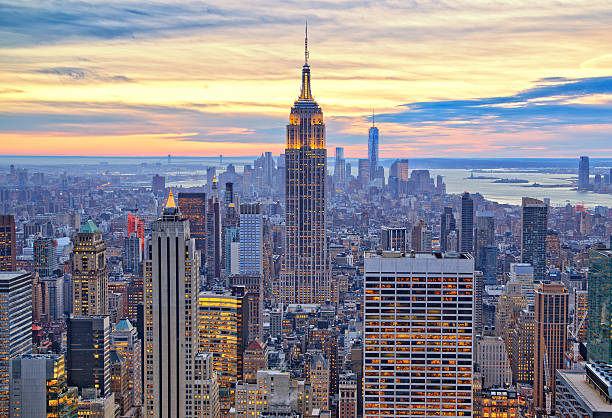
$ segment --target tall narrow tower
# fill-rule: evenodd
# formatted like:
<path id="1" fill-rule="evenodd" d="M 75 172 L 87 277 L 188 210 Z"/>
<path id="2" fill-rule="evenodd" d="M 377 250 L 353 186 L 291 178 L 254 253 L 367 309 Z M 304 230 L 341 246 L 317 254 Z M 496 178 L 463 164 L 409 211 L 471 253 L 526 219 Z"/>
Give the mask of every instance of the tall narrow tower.
<path id="1" fill-rule="evenodd" d="M 374 125 L 374 112 L 372 115 L 372 126 L 369 130 L 368 141 L 368 156 L 369 164 L 370 180 L 376 179 L 377 175 L 378 166 L 379 144 L 379 132 L 378 128 Z"/>
<path id="2" fill-rule="evenodd" d="M 326 211 L 326 167 L 325 128 L 322 111 L 312 96 L 310 82 L 310 68 L 308 62 L 307 33 L 306 30 L 305 47 L 305 61 L 302 71 L 302 84 L 300 96 L 291 109 L 290 120 L 287 126 L 286 171 L 286 248 L 285 265 L 281 276 L 280 301 L 284 303 L 322 303 L 331 298 L 331 288 L 325 227 Z"/>
<path id="3" fill-rule="evenodd" d="M 199 346 L 199 325 L 197 313 L 198 295 L 198 275 L 200 256 L 196 249 L 195 240 L 190 237 L 189 220 L 181 215 L 171 192 L 167 204 L 160 219 L 152 224 L 152 236 L 148 244 L 144 266 L 145 353 L 144 361 L 145 371 L 144 395 L 146 415 L 163 418 L 176 417 L 189 417 L 197 415 L 194 401 L 198 398 L 197 390 L 201 387 L 196 381 L 195 371 Z"/>

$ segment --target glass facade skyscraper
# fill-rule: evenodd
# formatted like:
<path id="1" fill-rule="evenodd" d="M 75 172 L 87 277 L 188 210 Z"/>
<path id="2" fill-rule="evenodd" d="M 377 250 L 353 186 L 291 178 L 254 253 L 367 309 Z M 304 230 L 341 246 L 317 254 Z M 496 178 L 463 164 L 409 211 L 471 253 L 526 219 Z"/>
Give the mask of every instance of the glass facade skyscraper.
<path id="1" fill-rule="evenodd" d="M 609 332 L 612 328 L 612 251 L 608 249 L 592 249 L 589 254 L 588 297 L 588 313 L 586 317 L 587 325 L 587 346 L 588 360 L 595 362 L 612 363 L 612 339 Z"/>
<path id="2" fill-rule="evenodd" d="M 546 248 L 547 226 L 547 218 L 548 208 L 546 204 L 539 200 L 525 197 L 522 201 L 522 234 L 521 259 L 522 263 L 528 263 L 532 265 L 534 269 L 534 282 L 543 282 L 546 278 Z"/>
<path id="3" fill-rule="evenodd" d="M 379 131 L 376 126 L 372 126 L 369 130 L 368 141 L 368 150 L 369 170 L 370 174 L 369 178 L 372 179 L 376 178 L 377 171 L 378 167 L 379 147 Z"/>

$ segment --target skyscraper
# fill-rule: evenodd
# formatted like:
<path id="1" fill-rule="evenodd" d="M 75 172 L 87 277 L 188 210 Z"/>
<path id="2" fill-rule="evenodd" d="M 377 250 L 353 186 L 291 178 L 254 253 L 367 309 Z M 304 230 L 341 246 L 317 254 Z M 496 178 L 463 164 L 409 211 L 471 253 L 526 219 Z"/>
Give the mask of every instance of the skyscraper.
<path id="1" fill-rule="evenodd" d="M 369 128 L 368 141 L 368 154 L 370 179 L 373 179 L 377 177 L 378 164 L 379 150 L 379 132 L 378 128 L 374 124 L 374 115 L 372 115 L 372 127 Z"/>
<path id="2" fill-rule="evenodd" d="M 406 159 L 400 159 L 394 161 L 391 166 L 389 172 L 389 176 L 395 177 L 401 181 L 408 181 L 410 177 L 409 176 L 409 161 Z"/>
<path id="3" fill-rule="evenodd" d="M 261 210 L 261 206 L 258 202 L 251 204 L 241 204 L 240 209 L 240 227 L 239 231 L 240 237 L 240 274 L 243 275 L 263 276 L 263 220 Z"/>
<path id="4" fill-rule="evenodd" d="M 123 269 L 125 273 L 130 273 L 136 275 L 140 275 L 142 272 L 142 247 L 143 241 L 136 232 L 132 232 L 128 237 L 124 238 L 123 253 Z"/>
<path id="5" fill-rule="evenodd" d="M 0 272 L 0 416 L 8 418 L 10 405 L 9 396 L 9 384 L 10 378 L 9 374 L 10 360 L 18 356 L 30 354 L 32 350 L 32 277 L 30 273 Z"/>
<path id="6" fill-rule="evenodd" d="M 509 275 L 510 281 L 520 284 L 520 289 L 521 293 L 525 298 L 528 304 L 534 304 L 535 299 L 534 269 L 530 264 L 522 263 L 512 263 L 510 266 L 510 270 Z"/>
<path id="7" fill-rule="evenodd" d="M 456 231 L 456 221 L 454 217 L 452 207 L 445 207 L 441 215 L 440 232 L 440 250 L 444 252 L 448 251 L 449 249 L 448 241 L 450 232 L 452 231 Z M 456 248 L 456 243 L 454 245 Z"/>
<path id="8" fill-rule="evenodd" d="M 609 332 L 612 328 L 612 318 L 610 314 L 612 306 L 612 251 L 608 249 L 592 249 L 589 253 L 588 298 L 588 313 L 586 321 L 587 325 L 587 345 L 588 361 L 612 364 L 612 339 Z"/>
<path id="9" fill-rule="evenodd" d="M 492 212 L 478 212 L 476 215 L 476 224 L 475 257 L 476 269 L 483 270 L 486 264 L 485 251 L 485 247 L 495 245 L 495 218 Z"/>
<path id="10" fill-rule="evenodd" d="M 370 164 L 369 159 L 359 159 L 358 162 L 358 179 L 363 186 L 367 186 L 372 179 L 370 176 Z"/>
<path id="11" fill-rule="evenodd" d="M 395 416 L 400 409 L 405 416 L 472 416 L 473 345 L 474 261 L 470 254 L 447 253 L 403 255 L 397 252 L 384 252 L 380 255 L 366 252 L 364 263 L 365 275 L 365 298 L 364 417 Z"/>
<path id="12" fill-rule="evenodd" d="M 152 236 L 147 246 L 146 259 L 144 263 L 145 295 L 145 356 L 144 360 L 145 390 L 144 394 L 146 415 L 165 418 L 176 417 L 188 417 L 196 415 L 194 400 L 199 395 L 195 389 L 198 385 L 195 381 L 195 361 L 199 350 L 198 341 L 199 334 L 198 311 L 198 275 L 200 258 L 195 246 L 195 240 L 190 238 L 189 219 L 182 217 L 171 192 L 161 217 L 152 224 Z"/>
<path id="13" fill-rule="evenodd" d="M 33 244 L 33 253 L 34 271 L 38 273 L 42 277 L 51 276 L 53 272 L 57 269 L 56 242 L 51 238 L 38 237 Z"/>
<path id="14" fill-rule="evenodd" d="M 75 239 L 75 245 L 73 250 L 74 258 L 73 293 L 73 311 L 75 315 L 106 315 L 108 311 L 108 273 L 106 263 L 106 246 L 101 232 L 93 221 L 89 219 L 81 228 Z"/>
<path id="15" fill-rule="evenodd" d="M 547 226 L 547 217 L 548 207 L 544 202 L 532 198 L 524 197 L 522 200 L 522 231 L 521 262 L 531 264 L 534 269 L 534 282 L 540 282 L 546 280 L 546 248 Z"/>
<path id="16" fill-rule="evenodd" d="M 205 253 L 206 257 L 206 272 L 208 280 L 220 277 L 221 265 L 221 243 L 222 239 L 221 228 L 221 212 L 219 200 L 215 197 L 208 198 L 208 203 L 206 215 L 206 249 Z M 213 185 L 217 183 L 214 181 Z"/>
<path id="17" fill-rule="evenodd" d="M 111 393 L 110 385 L 111 381 L 110 370 L 110 335 L 111 329 L 109 316 L 71 316 L 67 323 L 67 362 L 66 366 L 70 386 L 76 386 L 82 389 L 94 388 L 99 390 L 100 396 L 105 397 Z"/>
<path id="18" fill-rule="evenodd" d="M 14 216 L 12 215 L 0 215 L 0 271 L 16 271 L 16 240 Z"/>
<path id="19" fill-rule="evenodd" d="M 286 303 L 323 303 L 331 298 L 331 283 L 326 236 L 326 182 L 327 170 L 325 140 L 325 127 L 322 110 L 312 97 L 310 81 L 310 68 L 308 62 L 307 35 L 306 37 L 305 60 L 302 71 L 302 86 L 299 98 L 294 102 L 287 127 L 286 169 L 286 228 L 285 265 L 281 274 L 280 301 Z"/>
<path id="20" fill-rule="evenodd" d="M 389 227 L 383 226 L 381 230 L 381 245 L 383 251 L 396 251 L 405 252 L 407 248 L 406 247 L 406 227 Z"/>
<path id="21" fill-rule="evenodd" d="M 206 221 L 207 207 L 207 200 L 206 193 L 194 193 L 180 192 L 178 195 L 178 204 L 181 214 L 189 220 L 190 231 L 190 235 L 195 241 L 196 249 L 201 252 L 206 250 L 207 225 Z"/>
<path id="22" fill-rule="evenodd" d="M 344 158 L 344 148 L 340 147 L 337 147 L 336 150 L 334 172 L 334 179 L 336 188 L 341 188 L 344 186 L 346 179 L 346 162 Z"/>
<path id="23" fill-rule="evenodd" d="M 213 366 L 218 373 L 219 395 L 220 409 L 226 414 L 235 402 L 235 396 L 236 382 L 242 380 L 242 357 L 245 344 L 247 330 L 243 307 L 244 297 L 244 288 L 234 288 L 232 292 L 219 293 L 211 292 L 200 292 L 199 297 L 199 343 L 201 352 L 213 353 Z"/>
<path id="24" fill-rule="evenodd" d="M 468 192 L 463 193 L 461 203 L 461 223 L 459 248 L 461 252 L 467 252 L 472 253 L 474 249 L 473 241 L 474 241 L 474 206 L 473 200 Z"/>
<path id="25" fill-rule="evenodd" d="M 534 347 L 535 360 L 534 365 L 534 403 L 536 410 L 546 410 L 548 396 L 554 412 L 555 386 L 555 370 L 564 368 L 564 356 L 567 339 L 568 313 L 569 293 L 561 283 L 542 283 L 536 288 L 535 301 L 535 324 Z"/>
<path id="26" fill-rule="evenodd" d="M 127 318 L 122 318 L 110 334 L 110 338 L 111 348 L 124 358 L 128 372 L 128 387 L 131 393 L 133 405 L 142 405 L 142 368 L 141 343 L 136 329 Z"/>
<path id="27" fill-rule="evenodd" d="M 578 190 L 588 190 L 590 185 L 590 164 L 588 156 L 581 156 L 579 161 L 578 176 Z"/>

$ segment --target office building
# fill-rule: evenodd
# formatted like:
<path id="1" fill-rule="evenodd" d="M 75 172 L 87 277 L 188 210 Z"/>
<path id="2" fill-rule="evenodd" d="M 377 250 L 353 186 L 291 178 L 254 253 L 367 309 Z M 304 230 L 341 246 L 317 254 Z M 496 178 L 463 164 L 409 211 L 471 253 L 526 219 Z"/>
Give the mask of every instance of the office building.
<path id="1" fill-rule="evenodd" d="M 517 418 L 521 416 L 519 410 L 520 404 L 519 396 L 514 388 L 507 388 L 502 387 L 496 388 L 484 389 L 480 396 L 480 402 L 479 409 L 482 417 L 509 418 Z"/>
<path id="2" fill-rule="evenodd" d="M 33 256 L 34 272 L 38 273 L 40 277 L 44 277 L 51 276 L 58 267 L 57 262 L 56 250 L 57 242 L 51 238 L 38 237 L 33 244 Z"/>
<path id="3" fill-rule="evenodd" d="M 476 225 L 475 254 L 474 252 L 475 257 L 476 269 L 482 271 L 487 267 L 487 262 L 485 248 L 495 245 L 495 218 L 493 214 L 488 212 L 478 212 L 476 215 Z"/>
<path id="4" fill-rule="evenodd" d="M 110 386 L 110 338 L 111 328 L 109 316 L 71 316 L 67 322 L 67 358 L 66 367 L 70 386 L 76 386 L 80 389 L 96 388 L 101 396 L 107 396 L 111 393 Z"/>
<path id="5" fill-rule="evenodd" d="M 312 391 L 312 404 L 314 409 L 318 409 L 321 411 L 329 411 L 329 404 L 330 372 L 329 361 L 319 352 L 315 352 L 310 361 L 309 375 Z"/>
<path id="6" fill-rule="evenodd" d="M 341 374 L 339 378 L 339 390 L 338 413 L 338 418 L 357 418 L 357 377 L 354 373 L 346 372 L 348 373 Z"/>
<path id="7" fill-rule="evenodd" d="M 53 275 L 54 276 L 44 277 L 40 280 L 42 284 L 41 289 L 41 298 L 45 305 L 44 311 L 52 320 L 61 320 L 64 316 L 65 308 L 64 289 L 65 291 L 64 282 L 64 275 L 59 276 Z"/>
<path id="8" fill-rule="evenodd" d="M 513 380 L 515 383 L 519 383 L 533 385 L 534 377 L 534 349 L 535 327 L 535 313 L 533 305 L 529 305 L 520 312 L 516 326 L 512 330 L 513 335 L 511 339 L 512 346 L 511 351 L 511 357 Z"/>
<path id="9" fill-rule="evenodd" d="M 221 263 L 221 249 L 222 237 L 221 230 L 222 226 L 221 221 L 221 215 L 220 202 L 216 197 L 208 198 L 208 202 L 206 216 L 206 249 L 205 253 L 206 267 L 206 275 L 209 280 L 220 277 Z"/>
<path id="10" fill-rule="evenodd" d="M 612 366 L 605 364 L 586 363 L 585 370 L 556 370 L 556 389 L 555 398 L 556 416 L 561 417 L 602 418 L 612 418 Z"/>
<path id="11" fill-rule="evenodd" d="M 199 394 L 194 401 L 194 408 L 198 417 L 207 418 L 216 418 L 220 416 L 219 391 L 217 373 L 214 369 L 213 354 L 209 353 L 200 353 L 196 356 L 195 363 L 195 392 Z"/>
<path id="12" fill-rule="evenodd" d="M 394 161 L 391 166 L 389 172 L 389 177 L 394 177 L 398 179 L 398 181 L 402 181 L 406 182 L 410 179 L 409 172 L 409 161 L 406 159 L 400 159 Z"/>
<path id="13" fill-rule="evenodd" d="M 438 253 L 406 255 L 395 252 L 384 252 L 380 254 L 366 253 L 364 263 L 365 274 L 364 365 L 364 418 L 394 414 L 400 409 L 408 416 L 428 416 L 446 414 L 450 416 L 472 416 L 473 350 L 473 311 L 474 259 L 467 253 Z"/>
<path id="14" fill-rule="evenodd" d="M 369 159 L 358 159 L 358 180 L 363 187 L 367 186 L 372 179 L 370 177 L 370 163 Z"/>
<path id="15" fill-rule="evenodd" d="M 575 336 L 577 341 L 583 342 L 587 342 L 588 322 L 588 291 L 573 289 L 574 312 L 573 319 L 573 333 Z M 593 273 L 590 272 L 589 276 Z"/>
<path id="16" fill-rule="evenodd" d="M 196 416 L 197 412 L 194 401 L 199 395 L 196 390 L 195 373 L 195 362 L 198 351 L 198 275 L 200 260 L 200 255 L 195 246 L 195 240 L 190 237 L 189 220 L 182 216 L 171 192 L 161 217 L 152 224 L 151 239 L 148 243 L 144 265 L 144 322 L 145 326 L 144 395 L 145 414 L 163 418 Z"/>
<path id="17" fill-rule="evenodd" d="M 249 383 L 256 383 L 257 379 L 257 370 L 268 370 L 268 349 L 266 344 L 258 339 L 254 339 L 244 351 L 243 360 L 243 381 Z"/>
<path id="18" fill-rule="evenodd" d="M 555 370 L 564 368 L 564 354 L 566 349 L 567 337 L 569 292 L 561 283 L 542 283 L 536 287 L 535 300 L 535 319 L 534 352 L 535 356 L 534 369 L 534 405 L 537 410 L 544 411 L 548 401 L 552 406 L 554 412 L 555 386 Z"/>
<path id="19" fill-rule="evenodd" d="M 610 333 L 612 325 L 612 318 L 609 311 L 612 307 L 612 251 L 608 249 L 591 249 L 589 253 L 588 298 L 588 313 L 586 321 L 587 325 L 587 349 L 588 361 L 612 364 L 612 339 Z"/>
<path id="20" fill-rule="evenodd" d="M 346 162 L 344 158 L 344 148 L 338 146 L 336 149 L 335 159 L 334 174 L 334 179 L 335 185 L 337 189 L 342 189 L 346 182 Z"/>
<path id="21" fill-rule="evenodd" d="M 590 187 L 590 164 L 588 156 L 581 156 L 579 161 L 578 176 L 578 190 L 588 190 Z"/>
<path id="22" fill-rule="evenodd" d="M 73 311 L 75 315 L 87 315 L 91 316 L 100 315 L 106 315 L 108 311 L 108 273 L 106 263 L 106 246 L 101 232 L 93 221 L 89 219 L 81 228 L 75 239 L 73 253 L 74 257 L 73 272 Z"/>
<path id="23" fill-rule="evenodd" d="M 279 300 L 283 303 L 324 303 L 331 298 L 331 281 L 326 234 L 326 185 L 327 171 L 326 167 L 325 128 L 322 110 L 312 96 L 310 81 L 310 67 L 308 63 L 308 52 L 306 47 L 304 65 L 302 71 L 302 84 L 301 93 L 291 109 L 290 120 L 287 126 L 287 147 L 285 151 L 286 205 L 286 225 L 285 264 L 281 273 L 281 280 Z"/>
<path id="24" fill-rule="evenodd" d="M 263 333 L 264 285 L 262 276 L 258 275 L 251 276 L 245 275 L 233 275 L 228 277 L 228 284 L 230 289 L 244 287 L 244 293 L 243 308 L 245 316 L 246 332 L 246 340 L 247 344 L 256 339 L 263 339 Z"/>
<path id="25" fill-rule="evenodd" d="M 243 380 L 243 363 L 242 358 L 246 340 L 246 319 L 243 311 L 244 293 L 244 288 L 235 287 L 232 292 L 217 293 L 213 292 L 200 292 L 199 297 L 199 340 L 200 352 L 213 353 L 213 366 L 216 371 L 219 385 L 219 396 L 220 408 L 223 414 L 227 414 L 231 407 L 235 406 L 235 398 L 236 382 Z"/>
<path id="26" fill-rule="evenodd" d="M 457 246 L 455 241 L 454 245 L 449 245 L 449 236 L 451 232 L 456 232 L 456 221 L 454 217 L 452 207 L 445 207 L 441 215 L 440 230 L 440 250 L 444 252 L 452 250 L 448 247 L 454 247 L 455 251 L 456 251 Z M 450 240 L 456 239 L 456 235 Z"/>
<path id="27" fill-rule="evenodd" d="M 528 304 L 533 304 L 535 300 L 534 268 L 531 264 L 523 263 L 511 263 L 510 266 L 509 278 L 512 282 L 520 284 L 521 293 L 525 298 Z"/>
<path id="28" fill-rule="evenodd" d="M 521 262 L 531 264 L 534 269 L 534 281 L 538 283 L 546 280 L 546 248 L 547 226 L 547 218 L 548 206 L 543 202 L 536 199 L 523 197 L 522 201 L 521 258 Z"/>
<path id="29" fill-rule="evenodd" d="M 261 206 L 258 202 L 251 204 L 240 204 L 240 228 L 239 232 L 240 236 L 240 275 L 263 276 L 263 220 L 261 210 Z"/>
<path id="30" fill-rule="evenodd" d="M 224 242 L 225 248 L 224 247 L 225 275 L 227 276 L 235 274 L 240 274 L 240 237 L 239 228 L 236 226 L 233 226 L 225 228 L 225 238 Z"/>
<path id="31" fill-rule="evenodd" d="M 504 341 L 501 337 L 491 336 L 483 336 L 477 340 L 476 362 L 479 366 L 479 370 L 482 377 L 482 389 L 487 389 L 495 387 L 507 388 L 512 384 L 512 372 L 506 349 L 506 345 Z"/>
<path id="32" fill-rule="evenodd" d="M 372 127 L 369 128 L 368 139 L 368 149 L 369 171 L 369 176 L 371 180 L 377 178 L 378 167 L 379 149 L 379 132 L 378 128 L 374 124 L 374 114 L 372 117 Z"/>
<path id="33" fill-rule="evenodd" d="M 10 360 L 21 355 L 27 355 L 32 353 L 32 277 L 30 273 L 0 272 L 0 416 L 8 416 L 10 407 L 9 400 Z"/>
<path id="34" fill-rule="evenodd" d="M 383 251 L 393 251 L 406 252 L 406 228 L 402 227 L 389 227 L 383 226 L 381 232 L 381 242 Z"/>
<path id="35" fill-rule="evenodd" d="M 113 418 L 119 416 L 120 412 L 119 405 L 115 403 L 115 394 L 111 392 L 111 393 L 105 396 L 101 396 L 96 388 L 90 388 L 81 390 L 81 396 L 78 403 L 78 417 L 105 418 Z"/>
<path id="36" fill-rule="evenodd" d="M 181 214 L 189 220 L 190 236 L 195 240 L 196 250 L 202 252 L 206 252 L 207 226 L 207 200 L 206 193 L 194 193 L 180 192 L 178 195 L 178 204 Z"/>
<path id="37" fill-rule="evenodd" d="M 466 192 L 462 195 L 461 204 L 461 209 L 460 242 L 459 248 L 461 252 L 467 252 L 472 253 L 474 249 L 474 203 L 468 192 Z"/>
<path id="38" fill-rule="evenodd" d="M 16 242 L 15 223 L 13 215 L 0 215 L 0 271 L 16 271 Z"/>
<path id="39" fill-rule="evenodd" d="M 131 396 L 133 405 L 142 405 L 142 362 L 141 341 L 138 337 L 138 333 L 136 329 L 127 318 L 122 318 L 117 324 L 110 335 L 110 343 L 111 349 L 115 351 L 124 359 L 127 371 L 127 383 Z"/>
<path id="40" fill-rule="evenodd" d="M 15 357 L 11 361 L 11 406 L 10 417 L 44 417 L 77 418 L 78 395 L 76 387 L 68 387 L 64 354 L 32 354 Z"/>
<path id="41" fill-rule="evenodd" d="M 165 178 L 166 177 L 155 174 L 152 179 L 152 191 L 155 195 L 160 196 L 166 195 L 165 194 Z"/>
<path id="42" fill-rule="evenodd" d="M 114 350 L 111 350 L 109 358 L 110 364 L 110 374 L 111 382 L 110 389 L 114 396 L 116 404 L 119 406 L 119 411 L 122 416 L 126 415 L 132 407 L 133 397 L 128 385 L 128 370 L 126 360 Z"/>
<path id="43" fill-rule="evenodd" d="M 143 239 L 139 238 L 138 233 L 133 231 L 128 237 L 124 238 L 123 249 L 123 269 L 124 273 L 136 275 L 142 275 L 143 245 Z"/>

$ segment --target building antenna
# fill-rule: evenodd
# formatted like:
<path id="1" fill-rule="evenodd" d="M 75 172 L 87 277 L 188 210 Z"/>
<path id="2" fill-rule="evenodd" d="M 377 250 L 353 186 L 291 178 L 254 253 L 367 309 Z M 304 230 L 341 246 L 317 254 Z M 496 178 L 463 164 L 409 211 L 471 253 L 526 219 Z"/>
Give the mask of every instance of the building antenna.
<path id="1" fill-rule="evenodd" d="M 375 125 L 375 120 L 374 109 L 372 109 L 372 127 L 376 126 Z"/>
<path id="2" fill-rule="evenodd" d="M 305 31 L 305 65 L 308 65 L 309 52 L 308 51 L 308 29 L 307 20 L 306 18 Z"/>

